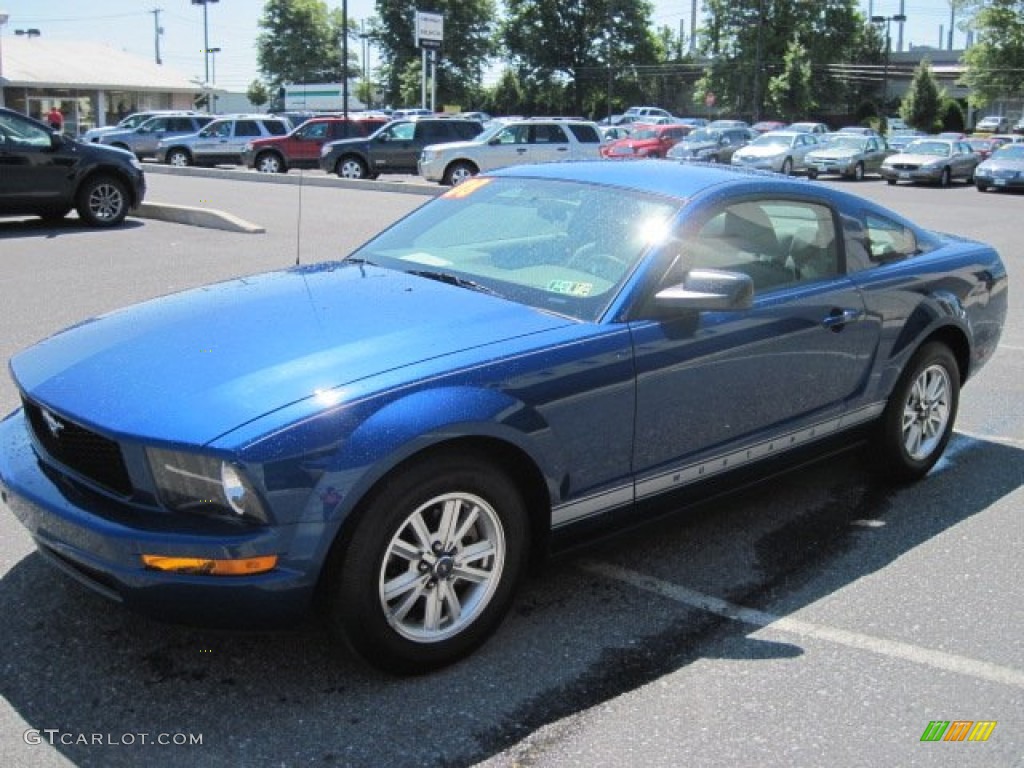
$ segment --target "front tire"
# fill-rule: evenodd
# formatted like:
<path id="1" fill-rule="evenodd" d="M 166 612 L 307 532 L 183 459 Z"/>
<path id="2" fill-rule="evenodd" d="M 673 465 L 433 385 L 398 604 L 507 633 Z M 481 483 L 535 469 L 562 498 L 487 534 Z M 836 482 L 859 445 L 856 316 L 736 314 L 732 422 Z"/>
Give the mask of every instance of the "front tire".
<path id="1" fill-rule="evenodd" d="M 941 173 L 939 182 L 939 186 L 943 188 L 949 187 L 952 179 L 951 171 L 949 167 L 944 167 Z"/>
<path id="2" fill-rule="evenodd" d="M 492 634 L 506 614 L 525 563 L 528 537 L 527 513 L 521 494 L 509 478 L 487 462 L 470 454 L 452 453 L 421 461 L 398 471 L 370 498 L 353 533 L 327 574 L 329 628 L 369 663 L 387 672 L 418 675 L 448 665 L 470 654 Z"/>
<path id="3" fill-rule="evenodd" d="M 89 225 L 103 227 L 115 226 L 123 221 L 129 209 L 130 199 L 128 189 L 124 182 L 112 176 L 97 176 L 87 181 L 79 191 L 76 207 L 79 216 Z"/>
<path id="4" fill-rule="evenodd" d="M 859 182 L 864 180 L 865 174 L 865 168 L 863 162 L 858 162 L 854 168 L 853 177 L 854 181 Z"/>
<path id="5" fill-rule="evenodd" d="M 358 180 L 366 178 L 368 174 L 366 164 L 357 157 L 349 156 L 340 159 L 336 166 L 336 173 L 339 178 Z"/>
<path id="6" fill-rule="evenodd" d="M 951 436 L 959 402 L 960 380 L 959 367 L 949 348 L 942 343 L 932 342 L 923 346 L 911 359 L 894 389 L 880 423 L 876 444 L 876 452 L 883 474 L 899 482 L 914 482 L 927 474 L 941 456 Z"/>
<path id="7" fill-rule="evenodd" d="M 783 162 L 780 172 L 784 175 L 788 176 L 792 174 L 793 170 L 793 162 L 791 158 L 787 157 Z"/>

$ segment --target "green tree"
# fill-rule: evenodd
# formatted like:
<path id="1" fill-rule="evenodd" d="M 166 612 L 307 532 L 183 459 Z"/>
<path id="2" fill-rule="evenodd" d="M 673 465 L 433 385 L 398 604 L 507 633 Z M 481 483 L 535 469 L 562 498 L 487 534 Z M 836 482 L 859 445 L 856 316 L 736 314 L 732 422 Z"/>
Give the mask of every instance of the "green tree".
<path id="1" fill-rule="evenodd" d="M 326 3 L 321 0 L 267 0 L 259 25 L 261 31 L 256 40 L 258 64 L 267 81 L 274 87 L 287 83 L 340 82 L 344 73 L 341 64 L 341 34 L 343 25 L 340 11 L 328 11 Z M 349 77 L 356 73 L 350 62 L 348 69 Z M 349 36 L 354 31 L 350 23 Z M 353 46 L 349 45 L 351 59 Z"/>
<path id="2" fill-rule="evenodd" d="M 855 0 L 705 0 L 705 19 L 701 36 L 703 53 L 712 60 L 695 87 L 694 101 L 701 104 L 708 93 L 715 93 L 718 109 L 759 119 L 768 96 L 767 82 L 783 74 L 787 52 L 794 41 L 804 48 L 811 73 L 809 103 L 824 105 L 852 105 L 862 100 L 864 88 L 850 64 L 881 59 L 881 47 L 877 34 L 861 15 Z"/>
<path id="3" fill-rule="evenodd" d="M 651 29 L 652 5 L 644 0 L 506 0 L 507 16 L 500 29 L 500 38 L 523 83 L 550 98 L 565 91 L 570 101 L 561 111 L 575 113 L 607 111 L 611 92 L 620 88 L 624 72 L 636 82 L 641 67 L 656 63 L 657 43 Z M 601 103 L 605 110 L 596 108 Z"/>
<path id="4" fill-rule="evenodd" d="M 970 89 L 970 100 L 974 106 L 981 107 L 999 99 L 1019 95 L 1024 89 L 1024 0 L 987 0 L 978 4 L 971 25 L 978 41 L 964 53 L 963 59 L 966 69 L 961 82 Z"/>
<path id="5" fill-rule="evenodd" d="M 377 17 L 369 31 L 370 37 L 382 50 L 384 64 L 379 68 L 385 101 L 403 105 L 420 103 L 421 52 L 414 39 L 416 11 L 428 11 L 444 15 L 444 43 L 439 53 L 437 94 L 440 104 L 455 103 L 470 106 L 481 91 L 481 84 L 488 61 L 496 52 L 494 38 L 496 15 L 494 0 L 433 0 L 425 5 L 415 0 L 376 0 Z M 418 79 L 414 86 L 409 81 L 411 72 Z"/>
<path id="6" fill-rule="evenodd" d="M 902 100 L 899 114 L 910 127 L 931 132 L 937 128 L 945 94 L 939 87 L 931 67 L 931 62 L 927 58 L 922 60 L 914 72 L 910 88 Z"/>
<path id="7" fill-rule="evenodd" d="M 253 80 L 249 85 L 246 91 L 246 96 L 249 102 L 256 107 L 260 107 L 269 102 L 270 96 L 269 90 L 265 84 L 259 80 Z"/>
<path id="8" fill-rule="evenodd" d="M 776 114 L 786 121 L 794 122 L 812 113 L 817 105 L 813 97 L 812 72 L 807 50 L 795 39 L 790 45 L 785 54 L 783 72 L 769 80 L 768 87 L 768 99 Z"/>

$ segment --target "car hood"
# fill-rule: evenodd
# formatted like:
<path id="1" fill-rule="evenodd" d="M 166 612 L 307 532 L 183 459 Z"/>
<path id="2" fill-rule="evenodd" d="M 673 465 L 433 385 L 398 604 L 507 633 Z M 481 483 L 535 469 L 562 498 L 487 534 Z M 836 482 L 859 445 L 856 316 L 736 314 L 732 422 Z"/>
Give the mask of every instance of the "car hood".
<path id="1" fill-rule="evenodd" d="M 331 389 L 423 361 L 569 325 L 572 321 L 469 289 L 380 268 L 335 262 L 239 279 L 157 299 L 84 322 L 47 339 L 15 356 L 9 365 L 19 386 L 30 398 L 90 428 L 118 436 L 201 445 L 267 413 Z"/>
<path id="2" fill-rule="evenodd" d="M 901 152 L 888 158 L 885 163 L 915 164 L 922 165 L 933 163 L 941 163 L 951 158 L 928 154 L 924 154 Z"/>
<path id="3" fill-rule="evenodd" d="M 991 157 L 980 164 L 977 170 L 990 172 L 999 171 L 1009 171 L 1024 172 L 1024 160 L 1020 159 L 1006 159 L 995 157 Z"/>
<path id="4" fill-rule="evenodd" d="M 737 154 L 743 157 L 775 157 L 787 153 L 790 148 L 784 146 L 776 145 L 756 146 L 748 145 L 737 151 Z"/>
<path id="5" fill-rule="evenodd" d="M 443 142 L 430 145 L 425 148 L 426 150 L 445 151 L 457 151 L 475 149 L 486 145 L 486 142 L 463 140 L 465 141 Z"/>
<path id="6" fill-rule="evenodd" d="M 837 148 L 833 149 L 819 149 L 808 153 L 807 159 L 848 159 L 862 155 L 864 151 L 860 149 L 852 148 Z"/>
<path id="7" fill-rule="evenodd" d="M 683 140 L 676 145 L 679 151 L 699 151 L 707 149 L 717 149 L 719 145 L 714 141 L 689 141 Z"/>

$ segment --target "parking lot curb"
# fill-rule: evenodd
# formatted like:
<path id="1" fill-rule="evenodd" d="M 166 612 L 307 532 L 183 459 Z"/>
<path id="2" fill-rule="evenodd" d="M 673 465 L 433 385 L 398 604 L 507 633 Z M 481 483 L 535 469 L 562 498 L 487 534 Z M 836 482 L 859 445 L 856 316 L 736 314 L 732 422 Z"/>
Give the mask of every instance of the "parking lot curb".
<path id="1" fill-rule="evenodd" d="M 144 163 L 145 173 L 226 179 L 262 183 L 269 183 L 350 189 L 369 191 L 436 196 L 446 191 L 447 187 L 433 184 L 375 180 L 349 180 L 321 174 L 314 175 L 305 173 L 299 170 L 284 174 L 271 174 L 241 169 L 185 167 L 175 167 L 153 163 Z"/>
<path id="2" fill-rule="evenodd" d="M 132 216 L 195 226 L 249 234 L 258 234 L 267 232 L 265 228 L 228 213 L 214 209 L 150 202 L 144 202 L 133 212 Z"/>

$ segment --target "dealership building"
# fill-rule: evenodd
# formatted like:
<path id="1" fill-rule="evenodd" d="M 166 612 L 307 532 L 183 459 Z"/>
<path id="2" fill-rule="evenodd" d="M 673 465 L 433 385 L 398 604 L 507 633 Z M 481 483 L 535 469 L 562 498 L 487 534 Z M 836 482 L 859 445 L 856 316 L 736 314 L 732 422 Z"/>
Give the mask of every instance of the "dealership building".
<path id="1" fill-rule="evenodd" d="M 76 136 L 93 127 L 114 124 L 123 117 L 139 110 L 162 109 L 191 109 L 202 87 L 184 76 L 152 61 L 100 43 L 52 39 L 41 36 L 4 36 L 0 44 L 0 104 L 42 120 L 55 105 L 64 114 L 64 131 Z"/>

